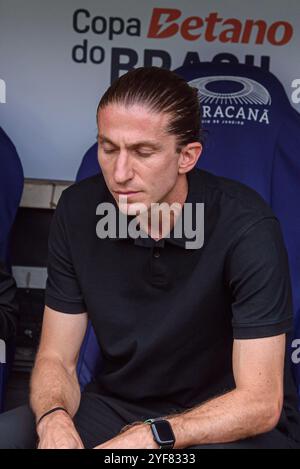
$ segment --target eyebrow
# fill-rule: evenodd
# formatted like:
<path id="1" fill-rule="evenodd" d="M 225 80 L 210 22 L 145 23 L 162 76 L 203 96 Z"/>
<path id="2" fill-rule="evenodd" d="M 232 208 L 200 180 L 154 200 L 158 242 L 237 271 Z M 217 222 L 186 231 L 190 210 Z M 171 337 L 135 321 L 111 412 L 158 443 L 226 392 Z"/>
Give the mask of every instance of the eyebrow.
<path id="1" fill-rule="evenodd" d="M 146 140 L 142 141 L 139 141 L 126 146 L 127 149 L 135 149 L 141 147 L 147 147 L 152 149 L 158 151 L 162 149 L 162 146 L 156 142 L 154 142 L 150 140 Z M 108 138 L 103 135 L 99 134 L 98 137 L 98 143 L 103 144 L 107 143 L 117 148 L 118 148 L 118 145 Z"/>

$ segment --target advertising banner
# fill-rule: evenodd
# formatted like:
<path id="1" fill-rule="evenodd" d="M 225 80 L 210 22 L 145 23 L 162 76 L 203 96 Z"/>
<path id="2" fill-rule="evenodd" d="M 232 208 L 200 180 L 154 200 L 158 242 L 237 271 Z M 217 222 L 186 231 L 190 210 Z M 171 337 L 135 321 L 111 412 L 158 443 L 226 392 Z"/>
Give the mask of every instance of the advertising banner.
<path id="1" fill-rule="evenodd" d="M 37 0 L 0 0 L 0 122 L 16 145 L 24 168 L 25 177 L 66 180 L 73 180 L 84 153 L 95 140 L 97 130 L 95 116 L 98 100 L 113 80 L 131 68 L 152 65 L 161 66 L 173 70 L 181 66 L 206 61 L 220 61 L 253 64 L 269 70 L 277 76 L 283 84 L 293 106 L 300 110 L 300 67 L 299 56 L 300 34 L 300 10 L 298 0 L 281 1 L 255 0 L 249 3 L 237 0 L 165 1 L 112 0 L 108 2 L 97 0 L 53 0 L 49 2 Z"/>

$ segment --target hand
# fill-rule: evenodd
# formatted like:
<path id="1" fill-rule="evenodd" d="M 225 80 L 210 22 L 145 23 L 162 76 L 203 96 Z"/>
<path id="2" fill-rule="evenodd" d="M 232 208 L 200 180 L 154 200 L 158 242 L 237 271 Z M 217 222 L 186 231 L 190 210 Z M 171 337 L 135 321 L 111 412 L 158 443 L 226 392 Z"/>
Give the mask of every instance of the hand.
<path id="1" fill-rule="evenodd" d="M 84 446 L 71 418 L 65 411 L 56 411 L 44 418 L 37 427 L 37 431 L 39 439 L 38 449 L 84 449 Z"/>
<path id="2" fill-rule="evenodd" d="M 141 424 L 133 426 L 124 432 L 119 434 L 112 439 L 94 448 L 95 449 L 159 449 L 158 445 L 154 441 L 150 425 L 146 424 Z"/>

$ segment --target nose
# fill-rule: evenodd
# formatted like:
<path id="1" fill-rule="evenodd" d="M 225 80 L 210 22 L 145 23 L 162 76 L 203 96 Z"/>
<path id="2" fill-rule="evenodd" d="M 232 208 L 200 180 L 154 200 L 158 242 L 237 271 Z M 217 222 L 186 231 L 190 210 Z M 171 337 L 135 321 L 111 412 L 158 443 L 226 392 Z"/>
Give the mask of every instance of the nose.
<path id="1" fill-rule="evenodd" d="M 116 183 L 119 184 L 123 184 L 132 179 L 133 175 L 133 172 L 132 163 L 128 154 L 126 150 L 122 151 L 121 150 L 116 160 L 114 170 L 114 178 Z"/>

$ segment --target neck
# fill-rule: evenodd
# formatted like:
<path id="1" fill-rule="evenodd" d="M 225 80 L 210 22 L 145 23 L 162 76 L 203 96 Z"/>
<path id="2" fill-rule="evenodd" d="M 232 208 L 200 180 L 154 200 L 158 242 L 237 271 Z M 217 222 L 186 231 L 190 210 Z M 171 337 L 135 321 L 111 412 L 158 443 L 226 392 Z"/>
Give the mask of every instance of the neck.
<path id="1" fill-rule="evenodd" d="M 148 211 L 143 213 L 138 216 L 141 228 L 157 241 L 167 236 L 172 230 L 177 220 L 181 213 L 183 205 L 186 200 L 188 192 L 188 183 L 186 174 L 179 175 L 178 180 L 174 188 L 170 192 L 165 199 L 158 202 L 148 209 Z"/>

